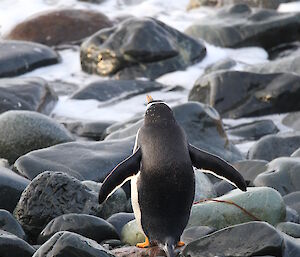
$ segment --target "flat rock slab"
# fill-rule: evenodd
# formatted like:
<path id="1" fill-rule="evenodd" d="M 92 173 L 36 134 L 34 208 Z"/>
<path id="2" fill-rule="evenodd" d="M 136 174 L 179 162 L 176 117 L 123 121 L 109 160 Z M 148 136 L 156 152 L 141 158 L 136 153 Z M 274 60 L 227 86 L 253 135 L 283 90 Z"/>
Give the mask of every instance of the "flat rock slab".
<path id="1" fill-rule="evenodd" d="M 261 186 L 266 186 L 271 187 L 275 189 L 283 196 L 296 191 L 300 191 L 300 158 L 282 157 L 273 160 L 266 165 L 266 170 L 262 173 L 257 176 L 254 181 L 253 184 L 258 187 Z"/>
<path id="2" fill-rule="evenodd" d="M 163 85 L 157 82 L 152 81 L 132 80 L 106 80 L 104 81 L 100 81 L 94 82 L 81 89 L 74 93 L 71 97 L 73 99 L 94 99 L 103 102 L 108 101 L 113 102 L 117 102 L 121 100 L 127 99 L 136 95 L 143 94 L 148 92 L 155 91 L 162 89 Z"/>
<path id="3" fill-rule="evenodd" d="M 74 233 L 65 231 L 57 233 L 50 238 L 47 242 L 40 247 L 32 257 L 49 257 L 58 256 L 79 257 L 115 257 L 107 251 L 100 245 L 95 242 L 95 241 Z"/>
<path id="4" fill-rule="evenodd" d="M 24 110 L 35 111 L 40 112 L 46 114 L 50 114 L 55 105 L 58 100 L 58 97 L 50 87 L 46 81 L 40 78 L 11 78 L 9 79 L 0 79 L 0 113 L 11 110 Z"/>
<path id="5" fill-rule="evenodd" d="M 44 172 L 33 180 L 24 191 L 14 211 L 14 215 L 22 226 L 29 237 L 34 240 L 47 224 L 53 219 L 61 215 L 69 213 L 73 213 L 97 215 L 100 211 L 100 207 L 97 200 L 97 196 L 78 180 L 62 172 Z"/>
<path id="6" fill-rule="evenodd" d="M 39 243 L 42 244 L 53 236 L 57 232 L 62 231 L 66 231 L 73 232 L 86 237 L 94 240 L 100 244 L 103 241 L 109 239 L 120 239 L 114 227 L 108 222 L 100 218 L 91 215 L 83 214 L 69 213 L 71 214 L 65 214 L 55 218 L 49 222 L 40 234 L 38 240 Z"/>
<path id="7" fill-rule="evenodd" d="M 300 132 L 289 132 L 287 133 L 280 133 L 282 134 L 264 136 L 253 145 L 251 147 L 248 152 L 248 159 L 257 159 L 271 161 L 279 157 L 285 157 L 289 156 L 295 152 L 300 146 Z"/>
<path id="8" fill-rule="evenodd" d="M 222 256 L 226 257 L 237 256 L 246 256 L 244 257 L 253 256 L 271 255 L 278 256 L 293 256 L 291 255 L 284 255 L 285 250 L 284 247 L 284 237 L 272 226 L 265 222 L 258 222 L 254 221 L 249 223 L 241 224 L 226 228 L 209 235 L 201 238 L 187 245 L 183 251 L 183 256 L 198 257 L 205 257 Z"/>
<path id="9" fill-rule="evenodd" d="M 35 250 L 33 247 L 23 240 L 14 235 L 11 234 L 4 231 L 0 230 L 0 249 L 1 257 L 30 257 L 34 254 Z"/>
<path id="10" fill-rule="evenodd" d="M 58 63 L 59 59 L 58 55 L 55 51 L 48 47 L 40 44 L 23 41 L 5 40 L 0 40 L 0 78 L 7 77 L 11 77 L 19 75 L 33 70 L 37 68 Z"/>
<path id="11" fill-rule="evenodd" d="M 31 181 L 27 179 L 4 167 L 0 167 L 0 209 L 4 209 L 12 213 L 16 206 L 22 193 L 27 186 L 30 182 Z"/>
<path id="12" fill-rule="evenodd" d="M 280 13 L 274 10 L 266 9 L 252 9 L 246 4 L 238 4 L 236 5 L 226 6 L 210 17 L 210 16 L 200 19 L 196 24 L 192 25 L 185 30 L 185 33 L 196 38 L 201 38 L 209 43 L 217 46 L 235 48 L 235 47 L 258 46 L 262 47 L 268 50 L 273 47 L 284 43 L 296 41 L 300 39 L 300 34 L 297 28 L 300 26 L 300 13 Z"/>
<path id="13" fill-rule="evenodd" d="M 45 115 L 35 112 L 29 111 L 8 111 L 0 115 L 0 157 L 7 159 L 11 164 L 14 163 L 17 158 L 31 151 L 62 143 L 73 141 L 71 134 L 60 124 L 59 124 Z"/>
<path id="14" fill-rule="evenodd" d="M 89 73 L 94 73 L 103 76 L 110 76 L 114 75 L 119 79 L 132 79 L 140 77 L 145 77 L 152 80 L 166 73 L 178 70 L 183 70 L 189 66 L 203 59 L 206 54 L 206 49 L 204 45 L 198 41 L 180 32 L 153 18 L 129 18 L 112 28 L 99 31 L 84 42 L 81 46 L 80 56 L 82 69 Z"/>
<path id="15" fill-rule="evenodd" d="M 300 104 L 298 100 L 300 96 L 300 76 L 288 73 L 262 74 L 252 72 L 238 71 L 218 71 L 202 76 L 197 80 L 189 95 L 189 101 L 197 101 L 211 105 L 220 113 L 222 117 L 231 118 L 237 118 L 289 112 L 299 110 Z"/>
<path id="16" fill-rule="evenodd" d="M 50 46 L 69 43 L 81 40 L 91 35 L 99 30 L 113 25 L 109 18 L 102 13 L 88 10 L 70 9 L 65 9 L 61 10 L 57 10 L 39 13 L 38 13 L 15 26 L 5 37 L 7 39 L 31 41 Z"/>
<path id="17" fill-rule="evenodd" d="M 62 144 L 31 152 L 21 157 L 16 161 L 14 166 L 17 171 L 24 176 L 30 179 L 32 179 L 41 173 L 48 170 L 61 171 L 66 173 L 80 180 L 91 180 L 99 182 L 104 180 L 104 179 L 116 165 L 130 155 L 131 155 L 133 148 L 135 139 L 133 137 L 122 140 L 95 142 L 74 142 Z"/>

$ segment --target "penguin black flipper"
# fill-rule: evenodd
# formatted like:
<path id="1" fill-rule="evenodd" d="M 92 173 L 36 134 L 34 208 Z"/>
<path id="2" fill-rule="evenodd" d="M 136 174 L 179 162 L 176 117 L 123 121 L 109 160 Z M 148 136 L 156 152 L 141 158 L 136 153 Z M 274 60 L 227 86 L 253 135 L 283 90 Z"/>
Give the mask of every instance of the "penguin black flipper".
<path id="1" fill-rule="evenodd" d="M 221 158 L 215 155 L 209 153 L 205 151 L 199 149 L 189 144 L 189 152 L 192 163 L 192 165 L 196 167 L 196 168 L 209 170 L 214 175 L 218 177 L 220 177 L 227 180 L 243 191 L 246 191 L 247 186 L 245 181 L 241 174 L 231 165 L 227 162 Z"/>
<path id="2" fill-rule="evenodd" d="M 103 203 L 104 201 L 108 196 L 115 188 L 121 184 L 128 178 L 136 174 L 137 174 L 140 169 L 140 164 L 142 156 L 141 150 L 139 147 L 134 153 L 116 166 L 105 179 L 101 187 L 98 200 L 99 204 Z"/>

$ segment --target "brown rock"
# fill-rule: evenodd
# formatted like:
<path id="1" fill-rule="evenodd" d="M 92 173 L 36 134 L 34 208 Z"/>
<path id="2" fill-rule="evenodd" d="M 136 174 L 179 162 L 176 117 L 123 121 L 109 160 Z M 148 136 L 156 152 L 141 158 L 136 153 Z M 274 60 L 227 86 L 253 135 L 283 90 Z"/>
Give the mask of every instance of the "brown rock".
<path id="1" fill-rule="evenodd" d="M 102 28 L 110 27 L 113 25 L 109 18 L 102 13 L 86 10 L 64 9 L 65 10 L 60 10 L 48 12 L 44 12 L 31 17 L 14 27 L 4 38 L 9 39 L 31 41 L 51 46 L 68 43 L 81 40 L 91 35 Z"/>

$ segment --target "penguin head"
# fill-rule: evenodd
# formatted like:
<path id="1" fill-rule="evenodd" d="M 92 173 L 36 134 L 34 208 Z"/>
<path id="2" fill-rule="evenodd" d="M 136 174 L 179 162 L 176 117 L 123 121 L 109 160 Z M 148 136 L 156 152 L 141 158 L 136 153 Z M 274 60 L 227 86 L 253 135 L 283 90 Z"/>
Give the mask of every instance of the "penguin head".
<path id="1" fill-rule="evenodd" d="M 148 103 L 147 105 L 147 109 L 145 113 L 144 122 L 146 125 L 149 124 L 167 124 L 174 123 L 176 122 L 173 113 L 172 109 L 164 102 L 160 100 L 153 100 L 152 96 L 147 95 L 147 99 Z"/>

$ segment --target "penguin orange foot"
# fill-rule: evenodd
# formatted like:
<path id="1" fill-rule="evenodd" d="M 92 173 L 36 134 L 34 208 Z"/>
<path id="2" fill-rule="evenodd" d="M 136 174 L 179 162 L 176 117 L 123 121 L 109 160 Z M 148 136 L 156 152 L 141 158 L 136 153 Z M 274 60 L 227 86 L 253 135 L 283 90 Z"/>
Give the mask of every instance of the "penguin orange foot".
<path id="1" fill-rule="evenodd" d="M 144 243 L 138 243 L 136 246 L 140 248 L 146 248 L 150 246 L 150 243 L 148 237 L 147 238 L 146 236 L 145 241 Z"/>
<path id="2" fill-rule="evenodd" d="M 185 243 L 181 241 L 180 241 L 177 243 L 177 247 L 181 247 L 185 245 Z"/>

